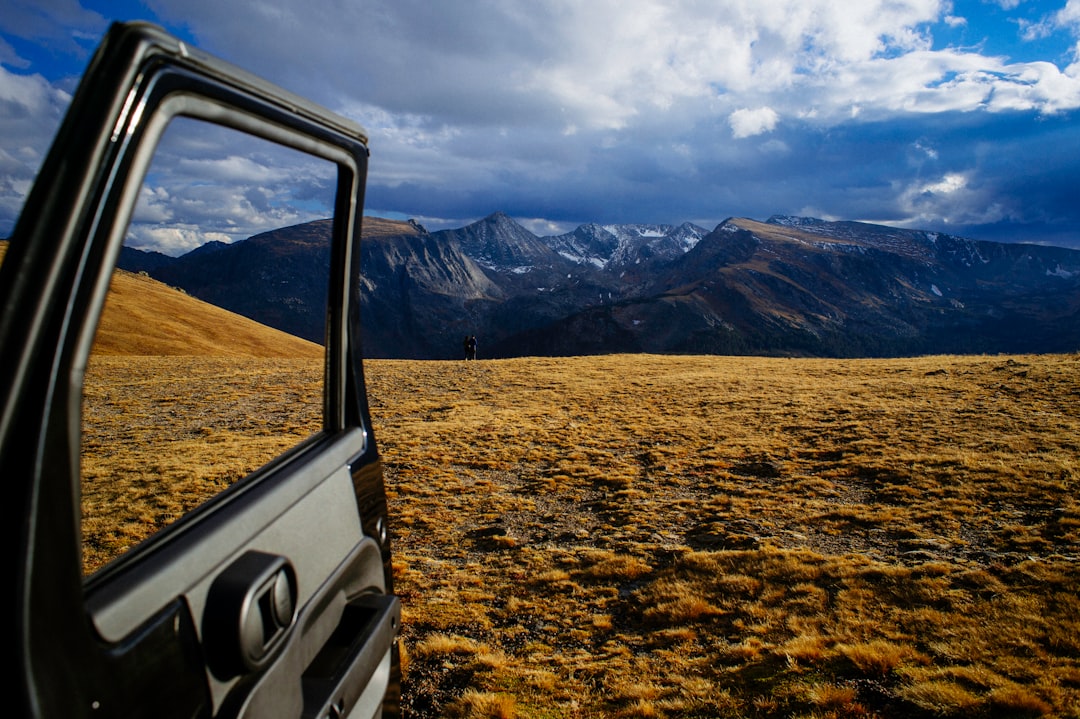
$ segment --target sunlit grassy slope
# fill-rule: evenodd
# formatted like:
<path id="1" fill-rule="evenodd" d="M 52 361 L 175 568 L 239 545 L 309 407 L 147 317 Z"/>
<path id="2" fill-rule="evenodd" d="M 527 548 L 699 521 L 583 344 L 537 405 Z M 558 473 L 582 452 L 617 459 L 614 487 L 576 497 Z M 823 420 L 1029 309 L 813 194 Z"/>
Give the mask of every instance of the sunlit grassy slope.
<path id="1" fill-rule="evenodd" d="M 114 274 L 103 318 L 96 337 L 94 355 L 180 355 L 266 357 L 322 357 L 322 348 L 318 345 L 274 329 L 191 297 L 146 276 L 118 270 Z"/>
<path id="2" fill-rule="evenodd" d="M 200 300 L 143 275 L 117 270 L 113 276 L 101 322 L 98 329 L 93 350 L 95 356 L 123 355 L 170 356 L 298 357 L 317 358 L 322 356 L 322 348 L 318 345 L 266 326 Z M 4 259 L 8 243 L 0 240 L 0 263 Z"/>

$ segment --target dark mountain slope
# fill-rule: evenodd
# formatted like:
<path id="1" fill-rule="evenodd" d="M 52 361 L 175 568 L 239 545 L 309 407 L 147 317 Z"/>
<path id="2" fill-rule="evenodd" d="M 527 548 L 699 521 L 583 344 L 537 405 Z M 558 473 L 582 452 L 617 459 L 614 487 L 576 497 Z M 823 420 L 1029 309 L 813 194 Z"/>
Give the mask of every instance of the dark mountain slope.
<path id="1" fill-rule="evenodd" d="M 535 269 L 545 269 L 561 265 L 562 261 L 558 254 L 530 232 L 503 213 L 497 212 L 480 221 L 458 229 L 444 230 L 434 233 L 437 240 L 457 243 L 464 253 L 483 266 L 497 272 L 522 273 Z"/>
<path id="2" fill-rule="evenodd" d="M 474 261 L 463 254 L 456 243 L 441 241 L 425 232 L 370 237 L 361 244 L 363 274 L 360 280 L 362 316 L 366 356 L 379 358 L 408 357 L 443 358 L 458 357 L 464 335 L 477 333 L 485 323 L 486 316 L 505 300 L 505 295 Z"/>
<path id="3" fill-rule="evenodd" d="M 279 229 L 254 236 L 245 241 L 214 248 L 205 247 L 178 258 L 169 264 L 149 271 L 151 276 L 173 286 L 180 287 L 193 296 L 299 337 L 320 343 L 324 341 L 326 281 L 330 260 L 331 219 L 312 222 Z"/>
<path id="4" fill-rule="evenodd" d="M 728 220 L 664 269 L 644 295 L 611 307 L 595 307 L 499 345 L 500 352 L 573 354 L 606 351 L 693 352 L 871 356 L 939 352 L 1074 351 L 1080 344 L 1080 253 L 1064 249 L 974 242 L 955 237 L 855 223 L 783 220 L 764 223 L 741 219 Z M 601 350 L 609 342 L 619 349 Z"/>
<path id="5" fill-rule="evenodd" d="M 367 355 L 375 357 L 459 358 L 464 335 L 480 336 L 480 358 L 525 355 L 570 355 L 621 352 L 776 354 L 831 356 L 870 356 L 957 352 L 1066 352 L 1080 349 L 1080 252 L 1059 248 L 977 242 L 947 235 L 856 223 L 776 216 L 767 222 L 731 218 L 707 233 L 693 226 L 585 226 L 560 237 L 539 238 L 498 212 L 465 228 L 429 233 L 416 223 L 365 218 L 360 287 Z M 329 259 L 329 222 L 321 221 L 262 234 L 240 243 L 195 251 L 149 273 L 201 298 L 302 337 L 322 340 L 322 320 L 312 278 Z"/>

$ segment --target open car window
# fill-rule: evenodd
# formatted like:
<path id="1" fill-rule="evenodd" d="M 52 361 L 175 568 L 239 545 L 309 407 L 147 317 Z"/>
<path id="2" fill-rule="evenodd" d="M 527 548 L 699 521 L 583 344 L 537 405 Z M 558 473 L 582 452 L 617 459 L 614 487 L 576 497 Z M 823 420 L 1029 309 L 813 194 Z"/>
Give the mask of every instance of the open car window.
<path id="1" fill-rule="evenodd" d="M 330 270 L 330 219 L 334 209 L 335 168 L 331 163 L 204 121 L 178 116 L 167 127 L 143 181 L 93 343 L 83 387 L 81 459 L 81 513 L 84 574 L 90 574 L 321 431 L 323 423 L 325 320 Z M 326 230 L 322 237 L 298 236 L 295 226 L 315 221 Z M 303 253 L 282 254 L 290 244 L 306 242 Z"/>

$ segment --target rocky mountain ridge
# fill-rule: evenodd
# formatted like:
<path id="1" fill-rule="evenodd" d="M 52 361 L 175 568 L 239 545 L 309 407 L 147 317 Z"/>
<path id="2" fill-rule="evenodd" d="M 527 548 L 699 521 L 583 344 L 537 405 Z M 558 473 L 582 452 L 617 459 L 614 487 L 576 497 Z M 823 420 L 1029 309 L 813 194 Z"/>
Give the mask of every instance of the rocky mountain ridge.
<path id="1" fill-rule="evenodd" d="M 693 225 L 583 225 L 561 236 L 538 237 L 501 212 L 461 228 L 429 232 L 417 223 L 365 218 L 360 287 L 367 356 L 427 359 L 459 357 L 462 336 L 475 333 L 480 339 L 480 358 L 625 352 L 857 356 L 1000 352 L 1063 352 L 1080 350 L 1080 251 L 1032 245 L 983 242 L 943 234 L 860 223 L 775 216 L 764 222 L 732 217 L 710 232 Z M 198 297 L 311 340 L 322 334 L 311 315 L 321 298 L 307 293 L 306 268 L 328 260 L 329 225 L 322 221 L 265 233 L 234 245 L 205 249 L 169 261 L 124 252 L 121 267 L 143 270 Z M 247 290 L 223 277 L 246 275 Z M 211 277 L 221 286 L 207 289 Z"/>
<path id="2" fill-rule="evenodd" d="M 708 231 L 689 223 L 678 226 L 633 224 L 621 225 L 584 224 L 567 234 L 544 238 L 544 242 L 566 259 L 576 264 L 591 264 L 599 269 L 620 269 L 656 258 L 672 260 L 693 248 Z"/>

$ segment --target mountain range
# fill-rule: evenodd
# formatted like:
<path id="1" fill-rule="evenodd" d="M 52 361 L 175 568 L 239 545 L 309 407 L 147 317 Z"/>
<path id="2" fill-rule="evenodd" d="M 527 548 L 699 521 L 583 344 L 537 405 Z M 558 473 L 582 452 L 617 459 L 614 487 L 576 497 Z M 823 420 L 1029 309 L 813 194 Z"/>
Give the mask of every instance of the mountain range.
<path id="1" fill-rule="evenodd" d="M 764 222 L 732 217 L 710 231 L 694 225 L 586 224 L 564 235 L 538 237 L 501 212 L 464 227 L 430 232 L 417 223 L 365 217 L 361 244 L 362 274 L 359 281 L 366 356 L 379 358 L 460 359 L 463 337 L 476 334 L 481 358 L 539 355 L 560 356 L 631 352 L 855 357 L 951 353 L 1070 352 L 1080 350 L 1080 251 L 1048 246 L 977 241 L 945 234 L 860 223 L 775 215 Z M 214 243 L 177 258 L 125 248 L 119 267 L 142 272 L 204 300 L 307 340 L 322 341 L 324 290 L 316 280 L 329 260 L 330 220 L 321 220 L 261 234 L 230 245 Z"/>

